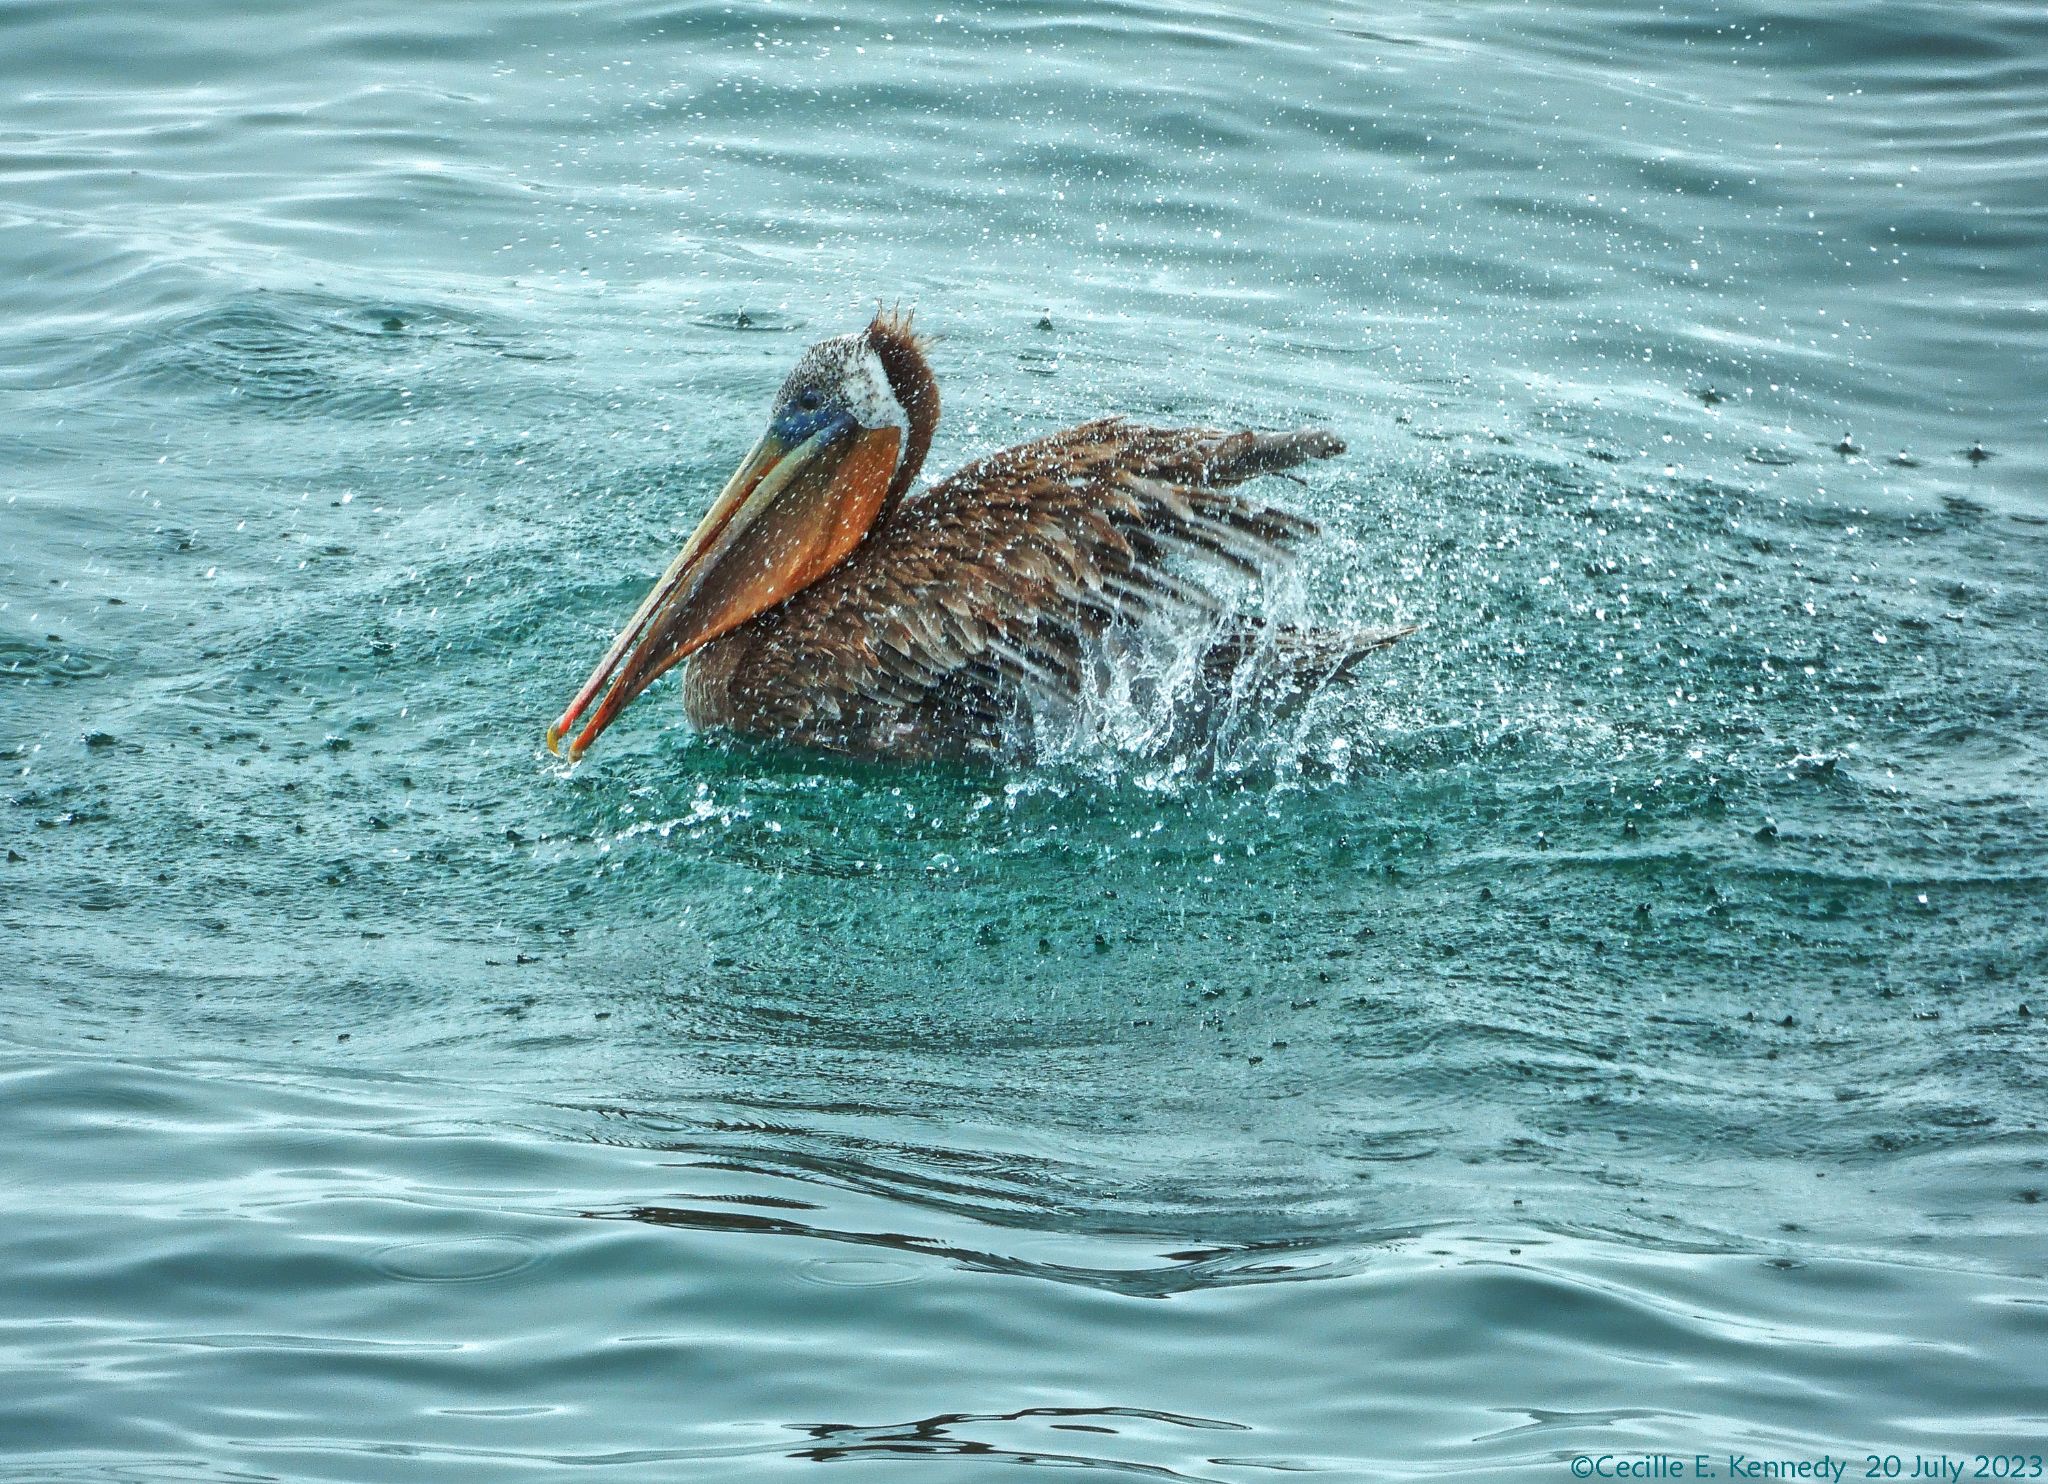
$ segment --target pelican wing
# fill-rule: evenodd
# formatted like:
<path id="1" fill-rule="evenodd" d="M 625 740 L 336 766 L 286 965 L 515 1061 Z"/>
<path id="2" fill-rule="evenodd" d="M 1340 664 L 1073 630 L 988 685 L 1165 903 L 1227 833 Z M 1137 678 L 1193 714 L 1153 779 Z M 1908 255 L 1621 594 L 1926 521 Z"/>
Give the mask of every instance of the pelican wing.
<path id="1" fill-rule="evenodd" d="M 797 742 L 863 751 L 932 743 L 931 750 L 970 749 L 997 741 L 1008 710 L 1029 691 L 1071 696 L 1079 687 L 1088 642 L 1111 626 L 1223 611 L 1202 577 L 1219 568 L 1257 575 L 1316 530 L 1312 522 L 1229 491 L 1246 479 L 1342 452 L 1342 441 L 1319 429 L 1273 434 L 1155 428 L 1104 418 L 978 460 L 893 511 L 845 563 L 720 646 L 724 706 L 750 730 L 772 729 Z"/>

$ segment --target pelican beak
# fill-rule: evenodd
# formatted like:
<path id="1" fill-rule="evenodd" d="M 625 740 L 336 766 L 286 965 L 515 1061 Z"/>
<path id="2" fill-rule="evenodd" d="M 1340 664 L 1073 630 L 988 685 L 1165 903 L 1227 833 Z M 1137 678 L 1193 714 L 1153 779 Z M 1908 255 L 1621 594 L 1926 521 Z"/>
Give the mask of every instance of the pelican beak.
<path id="1" fill-rule="evenodd" d="M 566 748 L 573 764 L 624 708 L 662 674 L 697 650 L 813 583 L 852 552 L 873 524 L 894 477 L 902 435 L 894 426 L 869 430 L 844 417 L 830 420 L 794 445 L 772 429 L 752 450 L 559 719 L 546 732 L 546 745 L 558 757 L 578 720 L 598 702 Z"/>

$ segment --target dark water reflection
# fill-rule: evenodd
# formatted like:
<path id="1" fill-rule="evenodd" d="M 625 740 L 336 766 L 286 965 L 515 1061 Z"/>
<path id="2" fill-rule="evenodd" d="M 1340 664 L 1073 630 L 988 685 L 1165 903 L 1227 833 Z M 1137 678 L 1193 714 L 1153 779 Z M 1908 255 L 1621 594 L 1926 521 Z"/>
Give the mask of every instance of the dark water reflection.
<path id="1" fill-rule="evenodd" d="M 11 1435 L 61 1429 L 72 1463 L 13 1471 L 29 1477 L 180 1477 L 179 1468 L 115 1464 L 166 1435 L 180 1455 L 225 1458 L 256 1475 L 456 1478 L 518 1464 L 709 1477 L 879 1456 L 957 1466 L 1030 1457 L 1052 1468 L 1229 1480 L 1283 1470 L 1370 1473 L 1422 1456 L 1457 1474 L 1552 1466 L 1577 1450 L 1956 1448 L 1954 1418 L 1929 1412 L 1928 1365 L 1941 1367 L 1940 1397 L 1980 1418 L 1967 1447 L 2025 1446 L 2044 1320 L 2038 1281 L 1954 1267 L 1730 1252 L 1566 1234 L 1513 1220 L 1199 1250 L 1041 1213 L 1029 1223 L 863 1189 L 824 1170 L 804 1177 L 503 1125 L 504 1099 L 449 1085 L 244 1070 L 211 1076 L 67 1056 L 8 1067 L 7 1098 L 20 1134 L 0 1164 L 22 1276 L 5 1299 Z M 123 1204 L 88 1213 L 88 1193 L 113 1190 Z M 64 1170 L 41 1154 L 56 1143 L 73 1154 Z"/>

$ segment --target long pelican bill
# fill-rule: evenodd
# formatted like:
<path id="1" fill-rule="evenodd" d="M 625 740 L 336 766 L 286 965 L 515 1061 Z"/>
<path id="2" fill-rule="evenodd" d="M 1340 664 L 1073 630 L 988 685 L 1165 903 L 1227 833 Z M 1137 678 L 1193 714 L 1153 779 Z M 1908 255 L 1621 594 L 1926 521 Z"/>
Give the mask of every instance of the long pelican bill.
<path id="1" fill-rule="evenodd" d="M 842 419 L 829 424 L 793 446 L 772 430 L 755 445 L 559 719 L 546 730 L 546 745 L 560 757 L 563 741 L 596 700 L 597 706 L 567 746 L 567 759 L 574 763 L 628 704 L 676 663 L 825 575 L 858 545 L 878 513 L 896 470 L 902 435 L 895 426 L 870 429 Z"/>

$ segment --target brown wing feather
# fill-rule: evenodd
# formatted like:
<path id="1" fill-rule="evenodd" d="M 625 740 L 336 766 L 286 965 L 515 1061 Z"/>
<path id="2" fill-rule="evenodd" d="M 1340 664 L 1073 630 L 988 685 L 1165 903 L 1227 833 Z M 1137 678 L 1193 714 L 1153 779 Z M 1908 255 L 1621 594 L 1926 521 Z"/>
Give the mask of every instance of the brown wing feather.
<path id="1" fill-rule="evenodd" d="M 1152 428 L 1104 418 L 978 460 L 891 512 L 844 565 L 697 657 L 705 672 L 692 688 L 718 692 L 717 719 L 738 729 L 854 751 L 954 752 L 997 742 L 1007 713 L 1031 689 L 1071 696 L 1080 685 L 1086 643 L 1112 624 L 1220 608 L 1198 576 L 1205 563 L 1257 574 L 1316 529 L 1305 519 L 1225 491 L 1243 480 L 1343 451 L 1342 441 L 1317 429 L 1278 434 Z"/>

